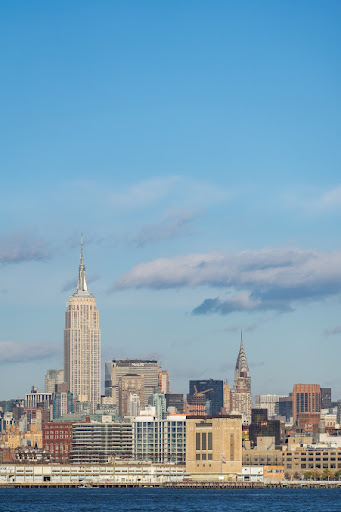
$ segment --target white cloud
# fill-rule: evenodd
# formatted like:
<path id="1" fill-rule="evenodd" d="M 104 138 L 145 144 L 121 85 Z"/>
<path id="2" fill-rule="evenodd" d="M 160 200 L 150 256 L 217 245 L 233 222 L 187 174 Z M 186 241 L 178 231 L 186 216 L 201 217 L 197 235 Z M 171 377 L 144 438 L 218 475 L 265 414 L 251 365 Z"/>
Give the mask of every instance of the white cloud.
<path id="1" fill-rule="evenodd" d="M 336 250 L 328 253 L 311 250 L 270 248 L 260 250 L 248 250 L 232 253 L 215 252 L 183 255 L 172 258 L 161 258 L 137 265 L 129 272 L 118 279 L 113 289 L 118 290 L 133 288 L 165 289 L 169 288 L 209 286 L 215 288 L 224 288 L 229 295 L 223 298 L 207 298 L 194 310 L 195 314 L 218 312 L 224 314 L 241 310 L 253 311 L 262 310 L 290 310 L 295 302 L 304 300 L 321 299 L 341 292 L 341 250 Z"/>
<path id="2" fill-rule="evenodd" d="M 20 343 L 12 341 L 0 341 L 0 364 L 5 363 L 22 363 L 44 359 L 47 359 L 60 353 L 60 345 L 43 342 L 39 343 Z"/>
<path id="3" fill-rule="evenodd" d="M 50 255 L 50 253 L 45 242 L 42 240 L 29 235 L 29 234 L 17 231 L 9 236 L 0 238 L 0 263 L 6 264 L 15 263 L 20 263 L 26 261 L 30 261 L 47 259 Z"/>

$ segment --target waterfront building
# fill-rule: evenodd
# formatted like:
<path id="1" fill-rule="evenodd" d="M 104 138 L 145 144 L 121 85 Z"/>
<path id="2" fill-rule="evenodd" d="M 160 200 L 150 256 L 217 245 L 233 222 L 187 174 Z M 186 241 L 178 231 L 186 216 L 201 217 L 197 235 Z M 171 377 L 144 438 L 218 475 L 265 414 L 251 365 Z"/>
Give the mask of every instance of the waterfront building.
<path id="1" fill-rule="evenodd" d="M 235 480 L 237 475 L 241 474 L 242 470 L 242 419 L 240 415 L 230 415 L 228 416 L 221 416 L 187 417 L 186 424 L 186 473 L 190 474 L 195 479 L 205 480 L 209 479 L 214 480 L 228 479 Z"/>
<path id="2" fill-rule="evenodd" d="M 46 371 L 45 380 L 45 393 L 54 393 L 56 385 L 60 385 L 60 384 L 64 383 L 64 370 L 62 369 L 50 369 Z"/>
<path id="3" fill-rule="evenodd" d="M 101 422 L 94 422 L 74 423 L 72 426 L 72 445 L 70 455 L 70 461 L 75 464 L 85 463 L 86 464 L 105 464 L 113 458 L 132 458 L 132 424 L 129 422 L 112 422 L 110 416 L 110 420 L 103 416 Z"/>
<path id="4" fill-rule="evenodd" d="M 41 483 L 56 485 L 60 484 L 69 485 L 90 485 L 98 483 L 107 484 L 119 484 L 123 485 L 130 484 L 136 485 L 161 484 L 167 482 L 182 482 L 184 475 L 184 466 L 177 466 L 173 464 L 154 464 L 129 461 L 120 461 L 115 459 L 109 464 L 98 465 L 84 464 L 40 464 L 36 462 L 35 464 L 15 464 L 3 463 L 0 467 L 0 484 L 43 484 Z"/>
<path id="5" fill-rule="evenodd" d="M 56 461 L 63 462 L 68 461 L 71 449 L 72 437 L 72 422 L 48 422 L 43 425 L 42 436 L 43 450 L 47 453 L 49 453 L 52 461 Z"/>
<path id="6" fill-rule="evenodd" d="M 133 457 L 137 460 L 147 460 L 160 463 L 171 462 L 180 464 L 184 464 L 185 460 L 186 442 L 186 415 L 169 415 L 165 420 L 160 420 L 155 413 L 155 408 L 151 407 L 146 411 L 141 411 L 140 415 L 132 420 L 133 430 Z"/>
<path id="7" fill-rule="evenodd" d="M 75 293 L 70 297 L 65 314 L 64 347 L 64 376 L 68 391 L 73 394 L 74 399 L 79 402 L 86 402 L 90 403 L 91 412 L 94 412 L 101 401 L 101 335 L 99 325 L 99 312 L 96 306 L 96 301 L 93 295 L 87 290 L 86 275 L 83 254 L 83 237 L 81 243 L 81 253 L 77 288 Z"/>
<path id="8" fill-rule="evenodd" d="M 160 368 L 157 360 L 141 360 L 135 359 L 123 360 L 115 359 L 111 362 L 105 362 L 105 396 L 112 397 L 114 404 L 119 404 L 119 384 L 122 377 L 128 374 L 134 374 L 143 376 L 144 380 L 144 401 L 141 400 L 141 407 L 145 407 L 148 403 L 149 397 L 159 389 L 159 374 Z"/>

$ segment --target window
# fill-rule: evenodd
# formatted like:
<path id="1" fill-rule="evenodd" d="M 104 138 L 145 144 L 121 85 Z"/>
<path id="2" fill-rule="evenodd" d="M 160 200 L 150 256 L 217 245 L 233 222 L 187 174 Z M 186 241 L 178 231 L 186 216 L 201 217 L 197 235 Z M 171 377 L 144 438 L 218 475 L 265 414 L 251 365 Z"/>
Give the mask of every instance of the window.
<path id="1" fill-rule="evenodd" d="M 212 450 L 213 449 L 212 446 L 212 433 L 210 433 L 212 432 L 208 433 L 208 450 Z"/>

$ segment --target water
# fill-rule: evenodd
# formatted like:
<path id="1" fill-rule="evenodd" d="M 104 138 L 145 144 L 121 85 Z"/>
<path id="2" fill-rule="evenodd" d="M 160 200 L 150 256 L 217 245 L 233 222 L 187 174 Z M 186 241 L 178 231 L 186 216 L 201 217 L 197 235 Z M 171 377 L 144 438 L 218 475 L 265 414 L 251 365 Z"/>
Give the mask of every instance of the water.
<path id="1" fill-rule="evenodd" d="M 311 489 L 217 490 L 189 490 L 142 488 L 120 488 L 108 489 L 87 488 L 83 489 L 0 489 L 0 512 L 92 512 L 96 511 L 105 512 L 138 512 L 142 511 L 161 512 L 252 512 L 258 511 L 275 512 L 341 512 L 341 489 Z"/>

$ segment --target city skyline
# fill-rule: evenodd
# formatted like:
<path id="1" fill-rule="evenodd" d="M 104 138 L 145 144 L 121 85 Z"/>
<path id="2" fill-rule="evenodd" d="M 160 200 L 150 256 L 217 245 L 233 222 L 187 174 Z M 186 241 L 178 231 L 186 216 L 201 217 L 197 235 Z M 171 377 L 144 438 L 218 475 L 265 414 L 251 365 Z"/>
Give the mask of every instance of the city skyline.
<path id="1" fill-rule="evenodd" d="M 288 394 L 296 382 L 332 387 L 333 399 L 341 396 L 337 362 L 341 356 L 341 246 L 338 233 L 341 219 L 340 137 L 340 4 L 315 2 L 247 3 L 174 3 L 170 6 L 135 2 L 132 11 L 127 5 L 83 2 L 81 10 L 74 5 L 51 5 L 39 1 L 32 7 L 23 2 L 1 6 L 1 41 L 7 49 L 1 65 L 6 79 L 1 81 L 2 175 L 0 246 L 0 306 L 2 314 L 0 341 L 0 387 L 2 399 L 25 395 L 33 384 L 43 390 L 46 369 L 63 367 L 64 306 L 77 284 L 75 277 L 80 233 L 84 232 L 88 279 L 101 314 L 102 364 L 113 359 L 154 358 L 155 352 L 170 377 L 170 391 L 186 392 L 189 379 L 227 379 L 232 384 L 242 328 L 254 394 Z"/>

